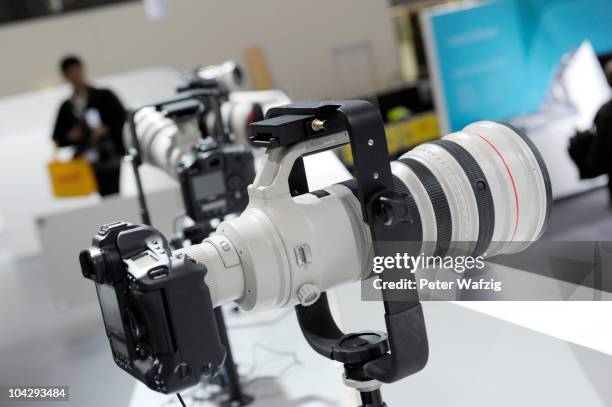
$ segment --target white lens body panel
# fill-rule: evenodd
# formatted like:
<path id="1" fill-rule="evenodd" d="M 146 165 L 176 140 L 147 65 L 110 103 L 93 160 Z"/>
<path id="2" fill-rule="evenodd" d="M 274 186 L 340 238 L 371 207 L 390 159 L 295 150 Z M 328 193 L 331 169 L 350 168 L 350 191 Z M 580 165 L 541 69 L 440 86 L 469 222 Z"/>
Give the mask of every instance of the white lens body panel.
<path id="1" fill-rule="evenodd" d="M 205 276 L 205 281 L 210 291 L 213 305 L 216 306 L 234 301 L 241 296 L 245 288 L 245 282 L 239 255 L 230 241 L 222 235 L 215 235 L 200 244 L 187 247 L 176 251 L 175 254 L 186 254 L 193 259 L 202 264 L 206 265 L 207 269 L 212 272 L 207 272 Z"/>
<path id="2" fill-rule="evenodd" d="M 287 104 L 291 102 L 289 98 L 283 91 L 277 90 L 268 90 L 264 91 L 237 91 L 230 93 L 228 102 L 221 104 L 221 111 L 225 126 L 231 130 L 231 135 L 235 143 L 250 146 L 249 132 L 248 127 L 250 115 L 255 107 L 259 106 L 264 114 L 271 108 L 274 107 Z M 209 113 L 206 118 L 206 125 L 209 133 L 214 132 L 215 122 L 215 114 Z"/>
<path id="3" fill-rule="evenodd" d="M 495 227 L 493 239 L 497 246 L 488 256 L 499 252 L 512 253 L 523 250 L 539 237 L 545 225 L 547 206 L 547 197 L 545 180 L 537 160 L 527 143 L 510 128 L 496 122 L 478 122 L 467 127 L 461 132 L 451 134 L 445 138 L 458 143 L 472 154 L 477 160 L 486 176 L 492 194 L 495 207 Z"/>
<path id="4" fill-rule="evenodd" d="M 368 251 L 364 244 L 364 228 L 347 206 L 341 195 L 352 193 L 346 188 L 338 187 L 339 196 L 334 194 L 321 198 L 308 194 L 293 198 L 254 202 L 240 217 L 221 223 L 216 232 L 231 240 L 240 255 L 243 273 L 248 288 L 236 302 L 244 309 L 293 305 L 299 302 L 298 295 L 300 288 L 307 284 L 314 286 L 321 292 L 347 282 L 360 280 L 365 270 L 364 266 Z"/>
<path id="5" fill-rule="evenodd" d="M 238 297 L 233 299 L 245 309 L 252 309 L 256 307 L 266 307 L 281 306 L 288 295 L 291 278 L 289 264 L 282 241 L 274 225 L 266 214 L 256 208 L 244 212 L 239 217 L 220 224 L 216 232 L 230 240 L 240 257 L 243 276 L 247 289 L 242 291 Z"/>

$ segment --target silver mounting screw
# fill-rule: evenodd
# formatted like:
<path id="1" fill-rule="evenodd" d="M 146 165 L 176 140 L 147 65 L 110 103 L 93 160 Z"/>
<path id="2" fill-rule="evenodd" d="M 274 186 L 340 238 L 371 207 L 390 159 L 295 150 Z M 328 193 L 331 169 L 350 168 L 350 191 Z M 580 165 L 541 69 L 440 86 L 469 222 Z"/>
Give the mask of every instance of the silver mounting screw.
<path id="1" fill-rule="evenodd" d="M 313 131 L 317 132 L 323 130 L 325 130 L 325 125 L 326 121 L 324 120 L 318 119 L 314 119 L 311 123 L 311 127 Z"/>

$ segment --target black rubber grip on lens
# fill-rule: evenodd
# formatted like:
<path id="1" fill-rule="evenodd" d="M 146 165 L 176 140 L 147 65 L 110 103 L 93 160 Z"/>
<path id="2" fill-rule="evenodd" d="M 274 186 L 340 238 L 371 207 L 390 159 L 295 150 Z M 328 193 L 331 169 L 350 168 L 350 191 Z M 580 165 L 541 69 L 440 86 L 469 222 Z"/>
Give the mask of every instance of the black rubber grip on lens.
<path id="1" fill-rule="evenodd" d="M 433 173 L 422 163 L 412 158 L 402 158 L 397 161 L 409 167 L 424 187 L 428 195 L 432 205 L 436 222 L 437 238 L 436 243 L 435 256 L 445 256 L 451 243 L 452 233 L 452 216 L 446 195 L 440 183 Z"/>
<path id="2" fill-rule="evenodd" d="M 355 179 L 351 179 L 338 183 L 341 185 L 343 185 L 350 189 L 354 196 L 358 199 L 358 187 L 357 183 Z"/>
<path id="3" fill-rule="evenodd" d="M 396 192 L 406 194 L 409 198 L 408 208 L 410 213 L 413 217 L 413 227 L 410 228 L 410 232 L 408 236 L 406 236 L 405 241 L 410 242 L 421 242 L 423 234 L 422 223 L 420 214 L 414 198 L 406 186 L 397 176 L 393 175 L 393 179 L 394 189 Z M 354 196 L 358 199 L 358 187 L 355 179 L 351 179 L 340 183 L 350 189 Z"/>
<path id="4" fill-rule="evenodd" d="M 462 168 L 469 181 L 475 197 L 479 216 L 479 225 L 478 238 L 471 256 L 480 256 L 486 251 L 492 240 L 494 229 L 495 218 L 494 203 L 488 182 L 479 164 L 467 150 L 457 143 L 449 140 L 437 140 L 430 143 L 440 146 L 453 156 L 453 157 Z"/>

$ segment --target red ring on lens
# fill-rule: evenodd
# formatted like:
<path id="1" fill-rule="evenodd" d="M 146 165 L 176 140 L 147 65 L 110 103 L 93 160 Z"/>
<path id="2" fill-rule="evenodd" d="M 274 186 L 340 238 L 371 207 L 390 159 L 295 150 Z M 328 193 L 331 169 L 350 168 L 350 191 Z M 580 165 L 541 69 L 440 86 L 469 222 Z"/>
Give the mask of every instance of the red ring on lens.
<path id="1" fill-rule="evenodd" d="M 509 176 L 514 193 L 515 201 L 515 205 L 516 221 L 514 227 L 513 235 L 512 236 L 511 241 L 514 241 L 515 236 L 517 231 L 519 220 L 519 203 L 518 194 L 514 178 L 511 172 L 509 167 L 499 149 L 489 140 L 482 135 L 476 134 L 479 137 L 489 145 L 495 152 L 502 161 Z"/>

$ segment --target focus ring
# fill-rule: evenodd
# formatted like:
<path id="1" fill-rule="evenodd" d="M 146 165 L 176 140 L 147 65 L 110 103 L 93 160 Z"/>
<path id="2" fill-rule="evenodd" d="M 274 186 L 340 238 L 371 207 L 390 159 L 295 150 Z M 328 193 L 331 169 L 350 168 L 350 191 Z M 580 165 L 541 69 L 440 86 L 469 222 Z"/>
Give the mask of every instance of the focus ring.
<path id="1" fill-rule="evenodd" d="M 477 206 L 479 217 L 478 239 L 471 256 L 479 256 L 483 254 L 489 246 L 492 240 L 494 229 L 495 218 L 494 203 L 488 182 L 479 164 L 467 150 L 457 143 L 449 140 L 436 140 L 431 143 L 439 146 L 448 152 L 457 162 L 462 168 L 469 181 L 473 191 Z"/>
<path id="2" fill-rule="evenodd" d="M 436 222 L 437 237 L 436 242 L 435 256 L 444 256 L 448 250 L 451 242 L 452 234 L 452 217 L 447 198 L 441 185 L 433 173 L 422 163 L 412 158 L 402 158 L 397 161 L 409 167 L 419 180 L 425 189 L 428 195 L 433 208 Z"/>

